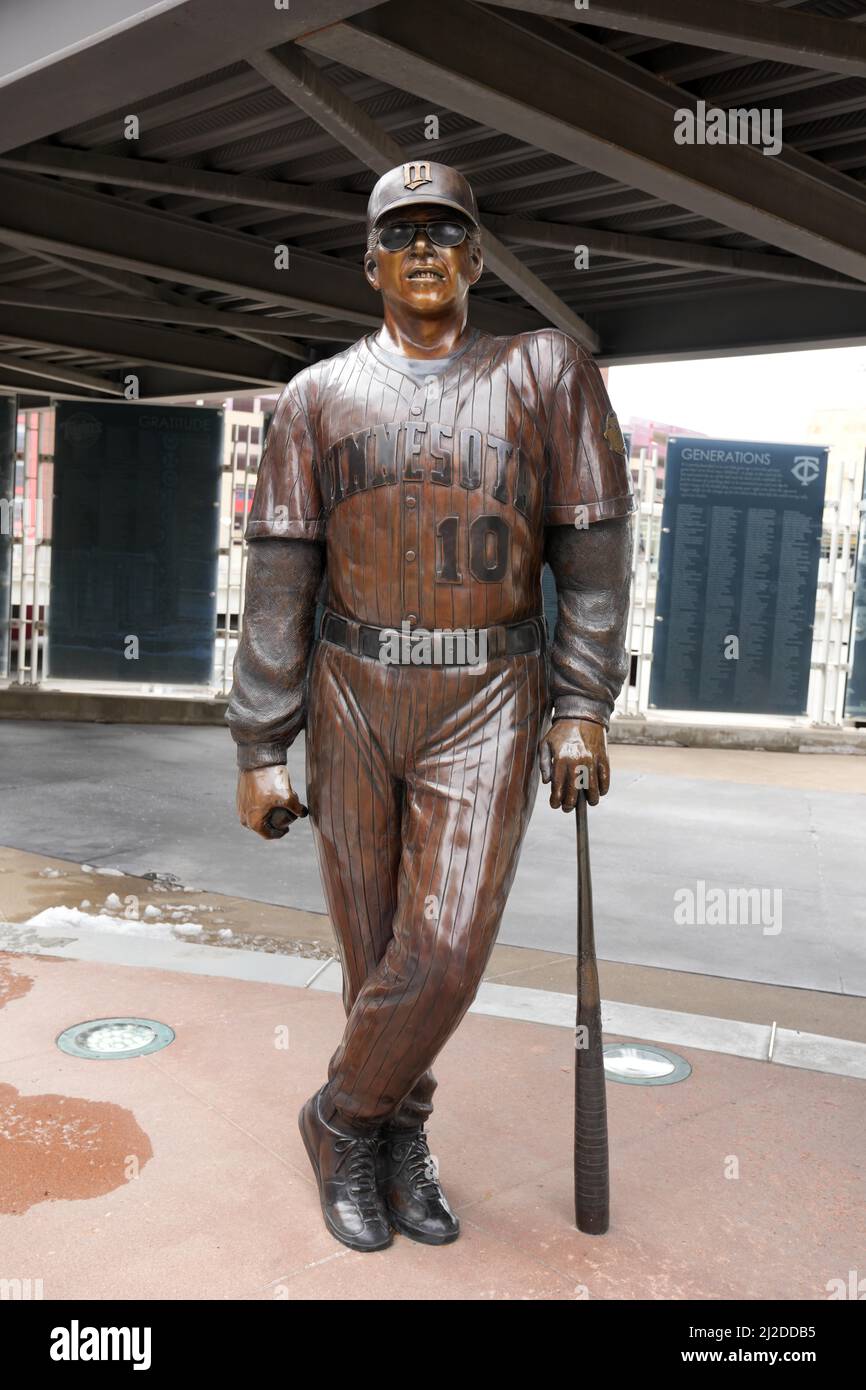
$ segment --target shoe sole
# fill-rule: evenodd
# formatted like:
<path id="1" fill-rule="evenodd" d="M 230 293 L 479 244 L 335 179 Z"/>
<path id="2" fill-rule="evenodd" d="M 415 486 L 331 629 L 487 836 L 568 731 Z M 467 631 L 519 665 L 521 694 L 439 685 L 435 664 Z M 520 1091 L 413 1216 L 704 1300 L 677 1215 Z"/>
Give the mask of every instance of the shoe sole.
<path id="1" fill-rule="evenodd" d="M 334 1238 L 346 1246 L 361 1253 L 372 1253 L 389 1247 L 392 1242 L 391 1236 L 377 1245 L 355 1243 L 351 1238 L 335 1229 L 327 1212 L 322 1195 L 318 1161 L 312 1142 L 307 1132 L 305 1119 L 306 1109 L 306 1104 L 299 1113 L 298 1121 L 302 1139 L 316 1178 L 323 1219 L 327 1229 Z"/>

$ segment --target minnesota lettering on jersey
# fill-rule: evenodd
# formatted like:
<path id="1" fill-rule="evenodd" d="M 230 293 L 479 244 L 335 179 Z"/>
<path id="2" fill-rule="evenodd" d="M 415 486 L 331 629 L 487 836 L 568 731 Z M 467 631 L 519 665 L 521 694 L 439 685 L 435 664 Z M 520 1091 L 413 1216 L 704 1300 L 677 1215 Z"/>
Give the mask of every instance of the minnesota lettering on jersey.
<path id="1" fill-rule="evenodd" d="M 447 488 L 458 486 L 472 492 L 479 489 L 498 502 L 514 506 L 523 516 L 528 516 L 529 494 L 529 463 L 511 441 L 473 427 L 455 427 L 436 421 L 396 421 L 368 426 L 334 442 L 325 454 L 320 467 L 320 489 L 324 505 L 329 511 L 343 499 L 370 489 L 395 485 L 401 482 L 427 482 Z"/>

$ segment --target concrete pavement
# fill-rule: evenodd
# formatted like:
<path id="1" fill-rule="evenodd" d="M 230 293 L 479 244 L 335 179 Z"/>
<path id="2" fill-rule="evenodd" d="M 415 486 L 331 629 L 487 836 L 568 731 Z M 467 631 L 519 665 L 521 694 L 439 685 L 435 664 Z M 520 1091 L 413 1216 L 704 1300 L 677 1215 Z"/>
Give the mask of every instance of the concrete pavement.
<path id="1" fill-rule="evenodd" d="M 585 1237 L 573 1227 L 571 1183 L 572 1040 L 570 1029 L 470 1015 L 440 1055 L 438 1103 L 430 1143 L 464 1232 L 455 1245 L 436 1250 L 396 1237 L 391 1249 L 364 1257 L 339 1246 L 326 1231 L 294 1116 L 320 1080 L 343 1019 L 340 999 L 328 992 L 52 957 L 0 954 L 0 1279 L 40 1280 L 44 1299 L 446 1300 L 729 1299 L 825 1299 L 862 1264 L 862 1082 L 682 1048 L 694 1069 L 688 1080 L 668 1087 L 607 1086 L 612 1150 L 612 1225 L 607 1237 Z M 53 1043 L 60 1027 L 110 1013 L 159 1018 L 177 1031 L 169 1048 L 142 1058 L 99 1063 L 64 1056 Z"/>
<path id="2" fill-rule="evenodd" d="M 866 836 L 866 759 L 851 756 L 613 746 L 613 791 L 590 816 L 599 956 L 612 962 L 850 995 L 866 995 L 866 918 L 859 865 Z M 0 725 L 3 744 L 0 844 L 139 874 L 149 871 L 173 873 L 185 884 L 319 914 L 325 911 L 309 825 L 299 825 L 287 839 L 270 845 L 246 833 L 235 821 L 233 748 L 226 732 L 209 728 L 36 723 L 25 721 Z M 500 934 L 500 943 L 566 956 L 574 951 L 574 820 L 550 810 L 542 788 Z M 763 890 L 768 920 L 678 922 L 674 916 L 683 894 L 692 894 L 699 919 L 700 894 Z M 302 739 L 290 752 L 290 776 L 300 789 L 304 784 Z"/>

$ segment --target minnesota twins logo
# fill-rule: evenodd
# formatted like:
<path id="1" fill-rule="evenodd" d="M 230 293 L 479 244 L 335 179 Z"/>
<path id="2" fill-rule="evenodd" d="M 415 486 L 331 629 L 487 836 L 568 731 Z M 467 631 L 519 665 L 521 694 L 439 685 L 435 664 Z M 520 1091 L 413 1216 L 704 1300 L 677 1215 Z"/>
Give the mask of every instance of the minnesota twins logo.
<path id="1" fill-rule="evenodd" d="M 403 164 L 403 170 L 404 186 L 410 191 L 432 181 L 431 169 L 429 161 L 414 161 Z"/>
<path id="2" fill-rule="evenodd" d="M 819 459 L 813 456 L 796 456 L 791 471 L 803 487 L 814 481 L 820 472 Z"/>
<path id="3" fill-rule="evenodd" d="M 618 454 L 625 455 L 626 451 L 624 439 L 615 412 L 609 412 L 606 418 L 604 432 L 604 437 L 613 451 Z"/>

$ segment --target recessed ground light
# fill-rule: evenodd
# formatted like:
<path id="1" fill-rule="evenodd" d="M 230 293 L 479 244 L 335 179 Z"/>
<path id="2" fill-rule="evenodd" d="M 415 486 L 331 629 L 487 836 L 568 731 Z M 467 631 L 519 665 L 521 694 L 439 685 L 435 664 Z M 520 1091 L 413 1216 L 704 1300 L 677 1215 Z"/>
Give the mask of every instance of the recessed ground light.
<path id="1" fill-rule="evenodd" d="M 639 1085 L 667 1085 L 684 1080 L 692 1073 L 691 1065 L 681 1056 L 660 1048 L 634 1044 L 611 1044 L 603 1046 L 605 1078 L 615 1081 Z"/>
<path id="2" fill-rule="evenodd" d="M 93 1020 L 77 1024 L 63 1031 L 56 1040 L 58 1047 L 68 1055 L 91 1060 L 112 1060 L 142 1056 L 159 1050 L 173 1041 L 176 1033 L 168 1026 L 155 1020 L 127 1017 L 116 1017 Z"/>

